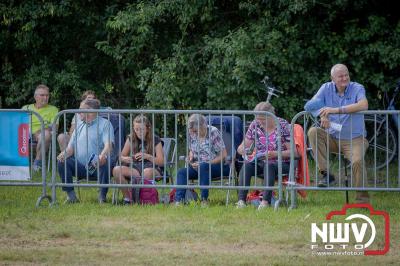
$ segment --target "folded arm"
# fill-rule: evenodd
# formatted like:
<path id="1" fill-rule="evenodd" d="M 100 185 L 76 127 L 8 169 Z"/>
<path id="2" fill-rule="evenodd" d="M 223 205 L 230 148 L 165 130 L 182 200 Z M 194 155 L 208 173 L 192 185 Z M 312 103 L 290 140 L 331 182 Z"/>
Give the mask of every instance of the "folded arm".
<path id="1" fill-rule="evenodd" d="M 346 106 L 336 107 L 326 107 L 321 109 L 320 115 L 321 117 L 326 116 L 327 116 L 330 114 L 350 113 L 353 113 L 361 111 L 368 110 L 368 103 L 367 99 L 363 99 L 356 103 L 347 105 Z"/>

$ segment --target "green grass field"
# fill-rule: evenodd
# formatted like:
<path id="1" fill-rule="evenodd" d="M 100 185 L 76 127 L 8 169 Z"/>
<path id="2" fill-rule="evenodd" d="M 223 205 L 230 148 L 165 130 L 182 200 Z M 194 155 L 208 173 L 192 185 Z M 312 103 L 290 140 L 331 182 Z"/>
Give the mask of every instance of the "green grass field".
<path id="1" fill-rule="evenodd" d="M 395 265 L 400 261 L 399 248 L 400 243 L 399 226 L 399 206 L 398 193 L 372 193 L 372 202 L 375 209 L 384 210 L 390 214 L 391 222 L 391 245 L 389 253 L 383 256 L 313 256 L 310 249 L 311 222 L 323 222 L 327 213 L 342 208 L 344 201 L 344 192 L 310 192 L 308 198 L 299 202 L 299 207 L 289 212 L 284 205 L 276 212 L 270 208 L 261 212 L 250 206 L 244 209 L 237 210 L 232 202 L 228 207 L 223 204 L 224 191 L 211 190 L 211 205 L 207 208 L 202 208 L 196 204 L 176 208 L 168 205 L 146 206 L 114 206 L 110 204 L 100 205 L 96 203 L 96 189 L 81 189 L 81 204 L 65 205 L 61 202 L 66 198 L 60 190 L 57 194 L 59 206 L 49 207 L 44 204 L 39 208 L 35 208 L 35 203 L 40 193 L 40 188 L 16 187 L 0 187 L 0 265 L 68 264 L 99 265 L 161 265 L 173 265 L 177 264 L 196 265 L 371 265 L 379 263 L 383 265 Z M 350 193 L 351 200 L 355 194 Z"/>

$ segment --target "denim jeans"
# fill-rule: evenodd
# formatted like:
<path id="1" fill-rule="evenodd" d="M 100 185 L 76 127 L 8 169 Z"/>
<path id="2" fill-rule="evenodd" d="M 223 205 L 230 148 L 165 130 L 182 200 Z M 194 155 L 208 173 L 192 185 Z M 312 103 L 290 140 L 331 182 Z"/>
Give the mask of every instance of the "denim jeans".
<path id="1" fill-rule="evenodd" d="M 80 177 L 85 177 L 88 175 L 89 178 L 98 178 L 100 184 L 109 184 L 109 172 L 108 161 L 103 165 L 99 167 L 99 175 L 97 175 L 97 170 L 92 174 L 88 173 L 84 165 L 76 161 L 74 157 L 70 157 L 64 162 L 58 162 L 58 171 L 61 178 L 62 182 L 68 184 L 73 182 L 72 178 L 73 176 Z M 105 198 L 109 188 L 100 188 L 100 195 Z M 66 192 L 74 190 L 74 187 L 62 187 L 62 190 Z M 76 162 L 76 168 L 74 167 Z M 66 164 L 66 169 L 64 168 Z"/>
<path id="2" fill-rule="evenodd" d="M 264 182 L 265 186 L 269 186 L 270 187 L 274 186 L 275 180 L 278 176 L 278 162 L 270 162 L 267 164 L 264 163 L 264 161 L 258 161 L 257 168 L 257 176 L 264 178 Z M 243 164 L 239 174 L 239 186 L 250 186 L 251 177 L 256 175 L 255 172 L 255 163 L 254 162 L 248 163 Z M 265 190 L 263 193 L 263 200 L 268 201 L 271 205 L 272 190 Z M 282 162 L 282 174 L 289 174 L 289 166 L 290 166 L 289 162 Z M 246 201 L 248 190 L 239 190 L 239 200 Z"/>
<path id="3" fill-rule="evenodd" d="M 198 179 L 198 175 L 200 175 L 200 185 L 206 186 L 210 184 L 210 178 L 221 177 L 221 164 L 219 163 L 215 164 L 211 164 L 211 168 L 209 163 L 200 163 L 197 170 L 190 166 L 187 168 L 182 168 L 178 170 L 177 175 L 177 185 L 187 185 L 187 179 L 192 179 L 190 180 Z M 182 201 L 185 197 L 186 189 L 176 189 L 176 196 L 175 201 Z M 201 200 L 207 200 L 209 193 L 208 189 L 201 189 Z M 229 165 L 223 164 L 222 170 L 223 176 L 229 176 Z"/>

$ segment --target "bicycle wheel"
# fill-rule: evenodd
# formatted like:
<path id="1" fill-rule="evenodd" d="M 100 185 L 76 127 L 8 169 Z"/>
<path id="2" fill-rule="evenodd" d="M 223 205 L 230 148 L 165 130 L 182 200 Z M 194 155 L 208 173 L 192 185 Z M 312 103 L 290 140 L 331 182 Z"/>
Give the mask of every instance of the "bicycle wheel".
<path id="1" fill-rule="evenodd" d="M 391 128 L 388 122 L 386 115 L 365 115 L 364 121 L 367 134 L 367 139 L 369 143 L 369 147 L 366 152 L 365 158 L 365 162 L 368 170 L 376 168 L 378 170 L 384 167 L 391 162 L 394 158 L 396 154 L 397 148 L 397 140 L 395 131 Z"/>

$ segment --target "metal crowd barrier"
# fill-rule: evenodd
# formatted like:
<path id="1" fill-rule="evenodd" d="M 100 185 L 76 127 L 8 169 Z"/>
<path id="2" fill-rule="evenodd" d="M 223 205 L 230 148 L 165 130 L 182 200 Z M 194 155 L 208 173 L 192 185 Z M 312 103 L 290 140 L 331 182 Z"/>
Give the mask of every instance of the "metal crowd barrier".
<path id="1" fill-rule="evenodd" d="M 225 111 L 189 110 L 181 111 L 159 110 L 83 110 L 76 109 L 61 111 L 57 116 L 55 122 L 62 120 L 64 133 L 66 133 L 71 116 L 77 113 L 97 113 L 110 120 L 111 115 L 120 114 L 124 120 L 118 120 L 118 126 L 124 132 L 126 127 L 129 135 L 132 131 L 132 124 L 134 116 L 141 114 L 145 115 L 151 120 L 153 136 L 155 132 L 163 139 L 173 139 L 176 146 L 165 155 L 172 158 L 164 161 L 164 168 L 169 170 L 164 172 L 160 182 L 153 184 L 118 184 L 112 183 L 112 168 L 115 164 L 108 159 L 109 169 L 107 176 L 109 184 L 103 184 L 97 179 L 97 183 L 91 183 L 88 173 L 82 182 L 69 184 L 57 182 L 59 178 L 56 172 L 57 168 L 57 123 L 53 123 L 51 152 L 52 172 L 51 180 L 52 194 L 51 199 L 46 193 L 46 176 L 45 159 L 43 159 L 41 172 L 42 182 L 6 181 L 1 181 L 0 186 L 42 186 L 42 195 L 38 198 L 36 206 L 40 204 L 44 198 L 54 203 L 56 202 L 56 188 L 64 186 L 77 187 L 108 187 L 112 188 L 141 187 L 208 189 L 222 189 L 227 190 L 227 202 L 229 198 L 229 191 L 243 189 L 278 190 L 278 196 L 276 207 L 282 202 L 283 196 L 282 167 L 280 162 L 278 166 L 278 183 L 271 188 L 257 182 L 257 178 L 251 186 L 237 186 L 237 175 L 241 167 L 242 159 L 236 157 L 236 149 L 241 140 L 237 140 L 233 130 L 236 122 L 235 118 L 240 117 L 242 136 L 247 132 L 246 122 L 251 121 L 256 114 L 262 114 L 273 117 L 279 128 L 278 119 L 270 113 L 246 111 Z M 335 154 L 330 152 L 328 144 L 327 157 L 327 173 L 336 176 L 336 184 L 332 185 L 328 183 L 326 187 L 318 187 L 320 176 L 318 168 L 318 154 L 310 149 L 307 133 L 311 127 L 317 126 L 318 121 L 306 112 L 300 112 L 291 120 L 291 159 L 289 177 L 287 188 L 291 193 L 291 208 L 295 208 L 297 204 L 297 191 L 319 190 L 344 191 L 400 191 L 400 161 L 398 157 L 400 150 L 400 131 L 396 129 L 400 119 L 399 111 L 365 111 L 353 115 L 364 115 L 366 135 L 369 147 L 362 151 L 366 155 L 362 157 L 361 167 L 368 169 L 361 174 L 361 185 L 356 186 L 353 170 L 353 164 L 344 158 L 339 139 L 339 147 Z M 220 118 L 217 127 L 221 132 L 227 132 L 226 125 L 221 121 L 230 121 L 229 141 L 225 140 L 230 147 L 228 157 L 232 158 L 231 170 L 228 181 L 224 182 L 221 169 L 221 176 L 217 182 L 212 182 L 207 186 L 199 185 L 200 175 L 197 179 L 197 185 L 186 180 L 188 185 L 176 185 L 176 174 L 179 168 L 183 167 L 183 163 L 177 159 L 188 154 L 188 130 L 186 124 L 187 118 L 193 113 L 206 115 L 208 124 L 212 124 L 211 119 Z M 310 185 L 307 185 L 306 174 L 303 173 L 303 184 L 299 184 L 296 178 L 298 174 L 296 163 L 299 155 L 295 153 L 296 148 L 293 131 L 295 123 L 302 124 L 304 132 L 303 140 L 305 144 L 303 150 L 297 152 L 304 158 L 308 158 L 309 164 Z M 38 117 L 42 130 L 41 137 L 44 141 L 44 125 L 43 120 L 37 112 L 15 109 L 2 109 L 1 112 L 27 112 Z M 124 138 L 119 138 L 114 147 L 117 151 L 121 150 L 125 142 Z M 42 158 L 46 158 L 44 145 L 41 150 Z M 307 161 L 303 160 L 302 171 L 306 171 L 305 165 Z M 278 161 L 282 162 L 282 154 L 278 152 Z M 117 159 L 115 165 L 121 165 L 121 162 Z M 316 134 L 327 134 L 326 132 L 320 131 Z M 349 146 L 352 151 L 352 139 Z M 30 156 L 30 165 L 32 165 L 32 156 Z M 30 149 L 32 154 L 32 145 L 30 141 Z M 126 122 L 127 126 L 123 126 Z"/>
<path id="2" fill-rule="evenodd" d="M 192 110 L 88 110 L 72 109 L 59 112 L 54 121 L 52 130 L 51 159 L 52 166 L 51 181 L 52 197 L 47 195 L 46 170 L 46 160 L 42 159 L 41 177 L 42 181 L 38 183 L 34 180 L 24 181 L 16 181 L 0 180 L 0 186 L 42 186 L 42 194 L 35 205 L 39 206 L 44 199 L 48 199 L 52 204 L 56 204 L 56 191 L 58 187 L 136 188 L 149 188 L 154 187 L 164 189 L 178 188 L 191 189 L 218 189 L 227 190 L 227 203 L 230 197 L 229 191 L 248 190 L 278 190 L 278 197 L 275 204 L 276 209 L 283 201 L 283 185 L 287 184 L 286 189 L 291 193 L 291 203 L 290 208 L 295 208 L 297 204 L 297 192 L 313 190 L 320 191 L 400 191 L 400 142 L 400 132 L 397 127 L 400 121 L 400 111 L 366 111 L 351 115 L 349 119 L 352 124 L 352 115 L 364 115 L 366 138 L 368 142 L 368 148 L 363 149 L 364 155 L 361 162 L 361 167 L 367 169 L 361 173 L 361 185 L 356 185 L 353 170 L 353 164 L 344 158 L 340 145 L 341 140 L 337 140 L 340 146 L 334 154 L 327 150 L 327 173 L 335 176 L 336 184 L 319 187 L 320 175 L 318 167 L 318 155 L 310 147 L 307 133 L 311 127 L 318 126 L 318 122 L 310 113 L 300 112 L 291 120 L 291 152 L 289 178 L 288 182 L 283 182 L 282 165 L 282 153 L 278 151 L 278 181 L 272 188 L 259 183 L 257 179 L 249 186 L 238 186 L 237 181 L 239 172 L 243 163 L 243 158 L 237 156 L 236 151 L 242 140 L 235 137 L 239 132 L 243 138 L 247 130 L 248 122 L 253 120 L 255 115 L 260 114 L 272 117 L 276 123 L 279 131 L 280 127 L 277 117 L 267 112 L 242 111 Z M 70 183 L 60 182 L 60 178 L 57 173 L 57 157 L 59 150 L 56 141 L 57 135 L 61 132 L 66 133 L 73 116 L 80 113 L 84 116 L 92 112 L 109 120 L 116 114 L 120 117 L 115 127 L 128 134 L 132 133 L 132 123 L 135 116 L 142 114 L 147 116 L 152 123 L 151 131 L 163 139 L 171 139 L 174 147 L 163 154 L 168 158 L 164 162 L 164 171 L 161 177 L 153 177 L 154 184 L 140 183 L 119 184 L 113 183 L 112 170 L 113 165 L 121 165 L 118 154 L 124 146 L 125 138 L 117 133 L 120 138 L 113 144 L 117 154 L 113 154 L 113 163 L 110 156 L 108 162 L 107 184 L 100 184 L 98 177 L 95 183 L 91 183 L 88 172 L 79 183 Z M 220 132 L 227 134 L 224 139 L 229 151 L 228 156 L 231 160 L 230 166 L 231 170 L 227 181 L 223 175 L 213 181 L 209 175 L 210 185 L 200 185 L 200 175 L 194 183 L 187 180 L 187 185 L 176 185 L 176 172 L 183 167 L 185 162 L 177 159 L 187 155 L 189 134 L 186 122 L 191 114 L 201 114 L 207 117 L 207 123 L 213 125 L 218 128 Z M 300 124 L 303 128 L 304 133 L 303 138 L 304 148 L 296 153 L 296 143 L 294 139 L 294 130 L 295 124 Z M 44 140 L 44 122 L 40 115 L 33 111 L 14 109 L 1 109 L 0 112 L 27 112 L 37 117 L 41 123 L 41 139 Z M 298 173 L 298 156 L 309 159 L 302 161 L 303 181 L 299 185 Z M 310 184 L 306 183 L 306 163 L 309 168 Z M 42 158 L 46 158 L 46 151 L 42 145 Z M 63 129 L 59 132 L 57 125 L 59 121 Z M 278 150 L 281 150 L 280 140 L 278 135 Z M 316 134 L 327 134 L 323 130 Z M 350 150 L 352 150 L 352 141 L 350 141 Z M 32 154 L 32 142 L 29 148 Z M 32 156 L 30 156 L 30 165 L 32 165 Z"/>
<path id="3" fill-rule="evenodd" d="M 42 192 L 41 196 L 37 200 L 36 204 L 37 208 L 45 198 L 51 202 L 52 202 L 51 196 L 47 195 L 46 187 L 47 189 L 46 176 L 46 154 L 45 145 L 42 145 L 40 151 L 41 153 L 42 163 L 40 175 L 42 181 L 40 182 L 36 180 L 32 171 L 34 146 L 32 139 L 32 132 L 30 132 L 30 125 L 27 126 L 29 132 L 25 132 L 25 129 L 22 128 L 23 132 L 18 132 L 23 134 L 23 139 L 21 144 L 24 146 L 22 153 L 25 153 L 26 146 L 24 145 L 28 144 L 29 154 L 29 169 L 30 177 L 26 180 L 20 180 L 22 181 L 14 180 L 8 180 L 0 179 L 0 186 L 37 186 L 42 187 Z M 41 116 L 36 112 L 31 110 L 11 109 L 0 109 L 0 113 L 29 113 L 30 116 L 35 115 L 38 119 L 41 124 L 41 133 L 40 137 L 42 143 L 44 143 L 45 137 L 44 128 L 44 122 Z M 15 140 L 10 139 L 9 140 L 12 144 Z M 20 136 L 12 136 L 12 138 L 17 138 Z M 8 125 L 3 125 L 2 125 L 4 129 Z M 28 139 L 26 141 L 25 139 L 27 135 Z M 30 124 L 30 118 L 28 123 Z M 14 147 L 17 149 L 20 147 Z M 25 142 L 28 141 L 28 143 Z"/>
<path id="4" fill-rule="evenodd" d="M 227 190 L 227 203 L 230 197 L 229 192 L 231 190 L 237 191 L 239 189 L 278 190 L 278 197 L 275 204 L 276 208 L 282 201 L 282 153 L 278 151 L 278 180 L 273 187 L 267 187 L 263 184 L 259 184 L 257 180 L 249 186 L 237 186 L 237 173 L 240 169 L 241 159 L 236 156 L 236 149 L 243 139 L 237 139 L 235 135 L 244 135 L 247 129 L 246 125 L 248 121 L 253 120 L 255 115 L 263 115 L 272 117 L 277 125 L 277 130 L 280 131 L 280 125 L 278 119 L 272 113 L 265 112 L 221 110 L 105 110 L 71 109 L 60 111 L 54 121 L 61 121 L 62 128 L 57 134 L 57 128 L 52 128 L 55 133 L 52 137 L 52 173 L 51 178 L 52 196 L 53 204 L 56 204 L 56 192 L 58 187 L 72 187 L 123 188 L 149 188 L 153 187 L 161 189 L 181 188 L 188 189 L 218 189 Z M 113 182 L 112 169 L 114 165 L 122 165 L 118 155 L 115 164 L 108 159 L 109 171 L 107 175 L 107 184 L 102 184 L 98 178 L 95 183 L 91 183 L 88 172 L 79 183 L 70 183 L 60 182 L 60 178 L 57 173 L 57 147 L 56 138 L 59 133 L 68 131 L 69 123 L 73 116 L 79 113 L 82 117 L 90 113 L 95 113 L 109 119 L 112 114 L 119 114 L 123 116 L 127 136 L 132 133 L 132 123 L 135 116 L 142 114 L 148 117 L 152 125 L 150 130 L 153 134 L 153 141 L 155 134 L 164 139 L 173 139 L 175 146 L 174 150 L 168 151 L 170 155 L 164 154 L 170 159 L 164 160 L 164 169 L 163 176 L 159 179 L 153 176 L 154 184 L 145 184 L 143 181 L 139 183 L 117 184 Z M 221 176 L 216 180 L 211 180 L 211 173 L 209 176 L 210 185 L 200 185 L 200 175 L 194 184 L 187 180 L 187 185 L 176 185 L 176 174 L 178 170 L 183 167 L 185 162 L 177 159 L 188 154 L 188 144 L 189 134 L 187 124 L 188 117 L 192 114 L 201 114 L 205 116 L 208 124 L 213 124 L 222 132 L 228 134 L 222 138 L 231 146 L 227 147 L 228 155 L 231 159 L 230 165 L 231 171 L 227 181 L 225 180 L 221 169 Z M 125 142 L 125 138 L 114 145 L 114 149 L 121 150 Z M 277 139 L 278 145 L 278 150 L 281 150 L 280 134 Z M 83 147 L 75 147 L 76 150 Z M 240 123 L 239 130 L 237 123 Z M 156 167 L 153 162 L 153 169 Z M 166 201 L 168 199 L 161 197 Z M 167 177 L 171 174 L 171 178 Z"/>
<path id="5" fill-rule="evenodd" d="M 318 154 L 310 148 L 310 142 L 307 137 L 307 134 L 312 127 L 318 127 L 318 120 L 312 116 L 312 114 L 304 111 L 299 113 L 294 116 L 291 122 L 291 163 L 295 160 L 296 156 L 295 151 L 296 144 L 294 138 L 293 129 L 296 123 L 302 125 L 304 132 L 304 141 L 307 145 L 299 152 L 302 156 L 308 158 L 309 164 L 310 185 L 306 187 L 306 172 L 303 173 L 304 179 L 301 185 L 296 178 L 297 174 L 294 165 L 291 164 L 289 176 L 289 181 L 287 189 L 291 191 L 291 203 L 290 208 L 297 208 L 297 191 L 305 191 L 310 190 L 325 191 L 400 191 L 400 149 L 399 141 L 400 137 L 400 132 L 397 127 L 400 121 L 400 111 L 391 111 L 387 110 L 383 111 L 372 110 L 351 114 L 349 117 L 351 126 L 353 122 L 353 116 L 358 115 L 364 116 L 364 123 L 368 147 L 363 146 L 362 151 L 364 154 L 361 161 L 361 168 L 364 169 L 361 173 L 361 178 L 359 185 L 355 184 L 357 179 L 354 175 L 354 166 L 348 158 L 344 158 L 342 144 L 345 142 L 339 138 L 337 141 L 339 147 L 335 147 L 335 152 L 333 153 L 328 142 L 326 154 L 327 168 L 327 175 L 331 174 L 335 176 L 336 180 L 336 184 L 329 184 L 325 187 L 318 187 L 321 174 L 318 168 L 319 159 Z M 353 145 L 356 140 L 350 139 L 350 152 L 353 157 Z M 317 134 L 328 134 L 326 130 L 317 131 Z M 318 143 L 315 143 L 315 150 L 318 150 Z M 346 201 L 348 201 L 348 194 L 346 193 Z M 303 171 L 307 170 L 304 164 Z"/>

